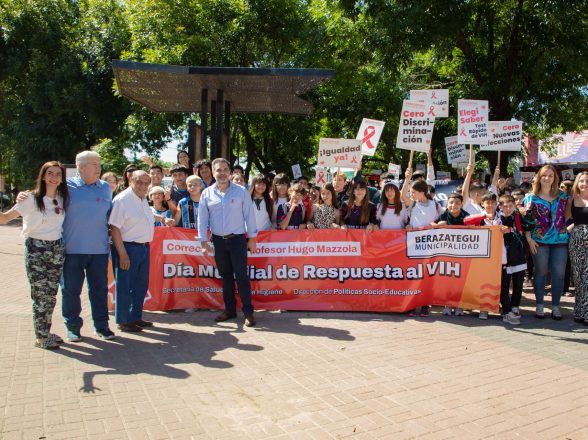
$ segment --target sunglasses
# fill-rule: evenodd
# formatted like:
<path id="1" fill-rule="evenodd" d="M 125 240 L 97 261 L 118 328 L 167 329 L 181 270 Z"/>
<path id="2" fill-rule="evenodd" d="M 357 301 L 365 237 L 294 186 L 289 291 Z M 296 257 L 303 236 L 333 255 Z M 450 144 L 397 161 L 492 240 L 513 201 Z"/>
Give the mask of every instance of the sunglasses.
<path id="1" fill-rule="evenodd" d="M 59 205 L 58 201 L 55 199 L 53 199 L 52 202 L 54 206 L 55 212 L 58 216 L 59 215 L 63 212 L 63 210 Z"/>

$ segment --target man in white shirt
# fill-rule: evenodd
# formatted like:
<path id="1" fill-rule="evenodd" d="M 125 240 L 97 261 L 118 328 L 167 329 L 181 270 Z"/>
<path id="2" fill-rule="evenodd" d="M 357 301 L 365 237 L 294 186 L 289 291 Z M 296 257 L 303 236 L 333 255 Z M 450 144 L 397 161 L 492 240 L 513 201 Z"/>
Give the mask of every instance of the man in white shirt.
<path id="1" fill-rule="evenodd" d="M 109 221 L 114 249 L 112 253 L 113 266 L 115 274 L 116 292 L 115 318 L 120 330 L 130 332 L 141 332 L 143 327 L 151 327 L 153 323 L 142 320 L 143 303 L 147 292 L 149 279 L 150 247 L 154 232 L 154 217 L 146 198 L 151 179 L 148 174 L 141 170 L 133 172 L 130 182 L 130 187 L 115 197 Z"/>

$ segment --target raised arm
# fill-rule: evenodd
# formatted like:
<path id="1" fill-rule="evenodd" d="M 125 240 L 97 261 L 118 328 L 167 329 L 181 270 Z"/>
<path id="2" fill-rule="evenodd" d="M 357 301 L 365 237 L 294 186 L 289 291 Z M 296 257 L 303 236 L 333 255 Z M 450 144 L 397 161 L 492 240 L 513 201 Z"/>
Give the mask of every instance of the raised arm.
<path id="1" fill-rule="evenodd" d="M 431 146 L 427 154 L 428 161 L 427 166 L 427 174 L 426 183 L 431 186 L 435 187 L 435 171 L 433 162 L 432 157 L 432 148 Z"/>
<path id="2" fill-rule="evenodd" d="M 464 180 L 462 194 L 463 200 L 466 204 L 469 197 L 469 189 L 471 181 L 472 176 L 474 171 L 473 156 L 473 148 L 470 144 L 469 161 L 466 170 L 467 171 L 466 176 Z"/>
<path id="3" fill-rule="evenodd" d="M 412 168 L 407 168 L 405 172 L 405 178 L 401 191 L 401 199 L 407 208 L 408 207 L 409 207 L 411 202 L 410 198 L 408 196 L 408 188 L 409 188 L 412 175 Z"/>

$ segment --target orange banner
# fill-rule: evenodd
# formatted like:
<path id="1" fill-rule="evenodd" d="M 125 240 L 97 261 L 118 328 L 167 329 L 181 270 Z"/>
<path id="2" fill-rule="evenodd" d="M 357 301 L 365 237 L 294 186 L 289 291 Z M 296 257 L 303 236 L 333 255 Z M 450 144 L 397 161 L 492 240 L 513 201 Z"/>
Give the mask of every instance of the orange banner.
<path id="1" fill-rule="evenodd" d="M 327 230 L 261 232 L 258 237 L 257 253 L 248 257 L 249 272 L 252 283 L 253 304 L 256 309 L 277 310 L 356 311 L 401 312 L 423 305 L 444 305 L 474 310 L 498 311 L 503 239 L 498 227 L 445 227 L 439 228 L 426 228 L 404 231 Z M 156 229 L 151 251 L 149 291 L 145 301 L 145 310 L 164 310 L 190 308 L 223 309 L 222 284 L 212 256 L 203 257 L 195 230 L 160 227 Z M 114 285 L 111 273 L 110 292 L 114 298 Z"/>

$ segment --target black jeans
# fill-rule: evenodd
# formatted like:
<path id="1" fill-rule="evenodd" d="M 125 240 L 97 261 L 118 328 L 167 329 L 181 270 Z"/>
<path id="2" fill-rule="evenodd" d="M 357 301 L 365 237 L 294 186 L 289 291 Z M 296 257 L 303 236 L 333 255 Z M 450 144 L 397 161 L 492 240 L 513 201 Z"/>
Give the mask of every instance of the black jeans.
<path id="1" fill-rule="evenodd" d="M 507 314 L 511 311 L 512 307 L 519 307 L 520 305 L 522 295 L 525 272 L 524 270 L 512 274 L 508 274 L 505 268 L 503 268 L 502 272 L 500 301 L 502 309 L 502 314 Z M 513 283 L 512 298 L 510 296 L 510 284 L 511 278 Z"/>
<path id="2" fill-rule="evenodd" d="M 244 235 L 235 238 L 225 239 L 213 235 L 212 240 L 214 247 L 215 259 L 218 270 L 222 278 L 224 303 L 226 312 L 233 315 L 236 311 L 235 286 L 235 280 L 240 295 L 243 313 L 248 315 L 253 313 L 253 307 L 251 301 L 251 289 L 247 263 L 247 240 Z"/>

